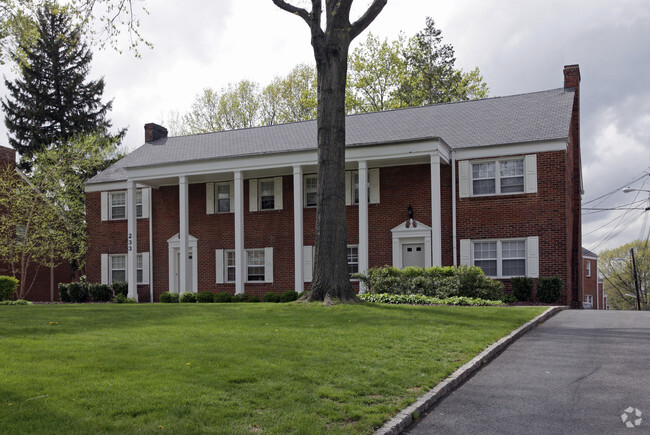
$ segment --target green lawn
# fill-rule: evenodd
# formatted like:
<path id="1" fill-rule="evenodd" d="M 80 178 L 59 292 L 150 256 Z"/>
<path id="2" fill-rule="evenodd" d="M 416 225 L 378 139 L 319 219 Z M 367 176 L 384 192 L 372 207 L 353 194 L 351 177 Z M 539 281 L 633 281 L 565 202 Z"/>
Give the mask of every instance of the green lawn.
<path id="1" fill-rule="evenodd" d="M 0 306 L 0 433 L 133 433 L 137 432 L 210 433 L 369 433 L 490 344 L 545 310 L 541 307 L 432 307 L 367 304 L 326 308 L 317 304 L 125 304 Z"/>

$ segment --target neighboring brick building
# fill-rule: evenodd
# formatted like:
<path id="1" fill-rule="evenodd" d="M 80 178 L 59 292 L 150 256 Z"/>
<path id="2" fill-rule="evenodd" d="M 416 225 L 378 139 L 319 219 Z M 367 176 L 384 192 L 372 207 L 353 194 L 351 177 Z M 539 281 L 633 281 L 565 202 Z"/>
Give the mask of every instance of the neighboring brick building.
<path id="1" fill-rule="evenodd" d="M 32 301 L 59 301 L 58 282 L 69 282 L 71 279 L 71 268 L 69 264 L 63 264 L 53 268 L 34 264 L 28 267 L 26 277 L 21 277 L 19 273 L 14 274 L 12 270 L 11 264 L 0 260 L 0 275 L 13 276 L 20 280 L 26 279 L 28 284 L 31 288 L 25 298 Z M 16 177 L 24 177 L 16 167 L 15 161 L 16 153 L 13 149 L 0 146 L 0 169 L 4 170 L 8 164 L 16 170 Z"/>
<path id="2" fill-rule="evenodd" d="M 354 271 L 382 265 L 477 265 L 509 286 L 509 277 L 524 275 L 532 277 L 560 276 L 564 282 L 564 303 L 580 308 L 583 301 L 581 263 L 581 178 L 579 116 L 579 67 L 574 65 L 564 67 L 564 88 L 527 94 L 347 116 L 346 189 L 349 270 Z M 88 233 L 87 275 L 90 281 L 129 280 L 131 294 L 141 301 L 157 300 L 161 291 L 224 291 L 253 294 L 306 288 L 311 280 L 315 220 L 316 120 L 297 123 L 179 137 L 167 137 L 167 130 L 153 123 L 145 126 L 145 144 L 86 183 Z M 407 220 L 410 205 L 416 225 Z"/>
<path id="3" fill-rule="evenodd" d="M 583 304 L 585 308 L 600 310 L 607 310 L 609 306 L 607 300 L 607 296 L 604 292 L 604 284 L 602 278 L 599 277 L 598 272 L 598 255 L 585 248 L 582 248 L 583 262 L 583 275 L 584 297 Z"/>

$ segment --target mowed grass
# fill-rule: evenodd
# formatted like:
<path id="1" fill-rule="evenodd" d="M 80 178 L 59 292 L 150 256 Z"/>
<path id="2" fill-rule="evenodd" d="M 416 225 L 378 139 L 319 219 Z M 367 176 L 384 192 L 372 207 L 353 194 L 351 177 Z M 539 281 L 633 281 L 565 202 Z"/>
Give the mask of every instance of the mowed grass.
<path id="1" fill-rule="evenodd" d="M 0 306 L 0 433 L 202 433 L 369 433 L 492 343 L 543 311 L 545 307 L 432 307 L 367 304 L 327 307 L 317 304 L 189 304 Z"/>

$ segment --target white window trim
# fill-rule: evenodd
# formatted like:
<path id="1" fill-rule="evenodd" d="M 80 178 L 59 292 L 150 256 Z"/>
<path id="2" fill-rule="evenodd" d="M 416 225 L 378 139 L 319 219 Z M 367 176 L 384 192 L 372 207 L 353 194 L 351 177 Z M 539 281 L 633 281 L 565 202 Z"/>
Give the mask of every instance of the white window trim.
<path id="1" fill-rule="evenodd" d="M 313 279 L 313 270 L 314 264 L 315 246 L 303 246 L 303 273 L 305 282 L 311 282 Z M 346 245 L 346 257 L 347 255 L 347 248 L 355 248 L 359 249 L 359 245 L 357 244 Z M 359 255 L 357 250 L 357 267 L 359 264 Z M 350 281 L 354 282 L 358 281 L 358 279 L 350 278 Z M 348 265 L 351 263 L 347 263 Z"/>
<path id="2" fill-rule="evenodd" d="M 524 241 L 525 249 L 525 276 L 535 278 L 539 278 L 539 239 L 536 235 L 532 237 L 508 238 L 500 239 L 464 239 L 460 240 L 460 265 L 474 265 L 474 243 L 479 242 L 497 242 L 497 275 L 489 278 L 500 279 L 509 279 L 515 277 L 503 275 L 502 271 L 503 263 L 502 242 L 517 241 Z"/>
<path id="3" fill-rule="evenodd" d="M 234 213 L 234 181 L 227 181 L 225 182 L 212 182 L 206 183 L 206 214 L 221 214 Z M 229 191 L 230 207 L 229 211 L 219 211 L 218 206 L 218 191 L 219 186 L 224 186 L 229 185 Z"/>
<path id="4" fill-rule="evenodd" d="M 309 175 L 304 175 L 303 180 L 303 200 L 304 208 L 314 208 L 318 205 L 317 204 L 309 205 L 307 202 L 307 196 L 308 192 L 307 185 L 307 180 L 309 179 L 313 179 L 318 180 L 318 178 L 317 174 L 307 174 Z M 317 190 L 316 188 L 316 192 L 317 194 Z"/>
<path id="5" fill-rule="evenodd" d="M 373 168 L 368 170 L 368 187 L 369 191 L 368 196 L 368 204 L 376 204 L 380 203 L 380 168 Z M 356 173 L 358 175 L 358 170 L 353 171 L 345 171 L 345 193 L 346 205 L 358 205 L 358 203 L 354 202 L 355 194 L 354 178 Z"/>
<path id="6" fill-rule="evenodd" d="M 537 157 L 535 153 L 529 155 L 509 157 L 496 159 L 497 158 L 458 161 L 459 179 L 459 198 L 475 197 L 479 198 L 496 196 L 528 194 L 537 192 Z M 523 178 L 524 184 L 523 192 L 514 192 L 500 193 L 500 174 L 498 162 L 514 161 L 515 160 L 523 160 L 524 164 Z M 495 193 L 483 194 L 473 194 L 472 164 L 489 163 L 495 161 Z"/>
<path id="7" fill-rule="evenodd" d="M 101 254 L 101 283 L 110 285 L 113 283 L 112 278 L 112 257 L 123 256 L 125 259 L 125 276 L 128 280 L 128 255 L 125 253 L 117 253 L 113 254 Z M 139 260 L 142 264 L 142 268 L 137 269 L 142 271 L 142 280 L 137 282 L 137 285 L 145 285 L 149 284 L 149 269 L 150 257 L 149 252 L 137 253 L 136 263 Z"/>
<path id="8" fill-rule="evenodd" d="M 122 221 L 128 219 L 128 193 L 125 189 L 118 191 L 107 191 L 101 192 L 101 221 Z M 138 188 L 136 191 L 136 211 L 139 205 L 140 207 L 140 214 L 135 217 L 138 219 L 149 217 L 149 204 L 151 193 L 149 188 Z M 112 203 L 112 196 L 118 194 L 125 194 L 125 206 L 124 204 L 125 213 L 125 217 L 114 218 L 112 215 L 113 210 Z M 138 203 L 138 196 L 140 197 Z"/>
<path id="9" fill-rule="evenodd" d="M 245 249 L 245 256 L 247 264 L 245 266 L 245 283 L 256 284 L 273 283 L 273 247 L 267 247 L 265 248 L 257 248 Z M 252 251 L 264 251 L 264 280 L 258 281 L 248 281 L 248 253 Z M 227 281 L 227 252 L 235 252 L 235 250 L 229 249 L 217 249 L 215 252 L 215 276 L 217 284 L 233 284 L 237 281 Z"/>
<path id="10" fill-rule="evenodd" d="M 272 177 L 274 178 L 254 179 L 249 179 L 249 211 L 253 212 L 260 211 L 283 210 L 283 183 L 282 181 L 283 177 Z M 261 205 L 261 192 L 260 183 L 266 181 L 273 181 L 274 189 L 274 209 L 266 209 L 262 210 Z"/>
<path id="11" fill-rule="evenodd" d="M 586 277 L 591 277 L 591 262 L 590 260 L 586 260 Z"/>
<path id="12" fill-rule="evenodd" d="M 352 248 L 352 249 L 356 248 L 357 250 L 357 259 L 356 263 L 351 263 L 349 260 L 349 256 L 347 259 L 348 271 L 351 264 L 356 264 L 357 266 L 357 272 L 354 273 L 358 273 L 359 267 L 359 245 L 357 244 L 350 244 L 352 245 L 347 245 L 346 250 L 346 258 L 347 256 L 347 250 Z M 351 282 L 352 281 L 358 281 L 358 279 L 352 278 L 351 274 L 349 274 Z"/>
<path id="13" fill-rule="evenodd" d="M 526 175 L 525 160 L 523 156 L 519 158 L 509 158 L 489 160 L 472 161 L 470 165 L 470 187 L 473 197 L 512 195 L 526 193 Z M 500 167 L 501 164 L 507 162 L 512 162 L 515 161 L 521 161 L 523 168 L 521 176 L 523 185 L 521 192 L 511 192 L 501 193 L 501 180 L 502 179 Z M 495 192 L 493 193 L 478 194 L 473 191 L 474 181 L 472 166 L 476 164 L 485 164 L 487 163 L 494 163 L 495 167 L 494 168 Z M 503 177 L 506 178 L 513 178 L 511 177 Z"/>

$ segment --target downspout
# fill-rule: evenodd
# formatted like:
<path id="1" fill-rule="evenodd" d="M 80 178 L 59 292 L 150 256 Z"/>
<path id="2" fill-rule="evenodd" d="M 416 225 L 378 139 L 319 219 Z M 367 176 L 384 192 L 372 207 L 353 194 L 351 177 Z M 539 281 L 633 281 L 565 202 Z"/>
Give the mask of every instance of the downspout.
<path id="1" fill-rule="evenodd" d="M 453 264 L 456 268 L 458 266 L 457 255 L 457 237 L 456 196 L 456 165 L 455 152 L 453 149 L 451 152 L 452 180 L 452 232 L 453 254 Z"/>
<path id="2" fill-rule="evenodd" d="M 153 304 L 154 300 L 153 283 L 153 240 L 152 217 L 153 189 L 149 187 L 150 191 L 148 204 L 149 212 L 149 280 L 150 296 L 150 300 Z"/>

